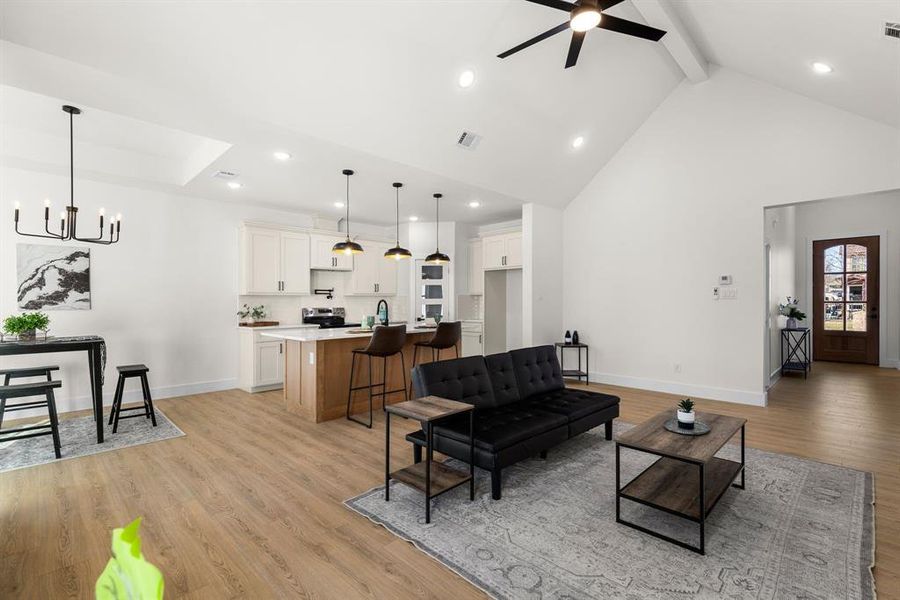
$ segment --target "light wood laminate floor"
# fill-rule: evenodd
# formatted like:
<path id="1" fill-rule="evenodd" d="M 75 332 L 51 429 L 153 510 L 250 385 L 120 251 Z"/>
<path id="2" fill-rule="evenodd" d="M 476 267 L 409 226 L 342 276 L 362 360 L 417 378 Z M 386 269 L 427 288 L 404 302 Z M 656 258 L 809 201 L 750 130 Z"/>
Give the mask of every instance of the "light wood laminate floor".
<path id="1" fill-rule="evenodd" d="M 157 405 L 187 433 L 186 437 L 0 475 L 0 598 L 91 598 L 94 582 L 108 558 L 110 529 L 143 515 L 144 553 L 166 574 L 166 598 L 392 598 L 433 597 L 461 599 L 483 597 L 479 591 L 410 545 L 342 506 L 343 500 L 381 483 L 383 475 L 383 418 L 371 431 L 343 420 L 314 425 L 284 411 L 281 391 L 251 395 L 236 390 L 158 401 Z M 699 400 L 698 408 L 748 418 L 747 445 L 871 471 L 876 474 L 876 581 L 880 600 L 900 599 L 900 371 L 817 362 L 808 381 L 793 376 L 778 383 L 770 393 L 770 407 L 762 408 Z M 591 388 L 621 395 L 623 421 L 637 422 L 676 403 L 674 395 L 592 384 Z M 412 427 L 395 419 L 392 454 L 397 459 L 408 459 L 412 453 L 401 435 Z"/>

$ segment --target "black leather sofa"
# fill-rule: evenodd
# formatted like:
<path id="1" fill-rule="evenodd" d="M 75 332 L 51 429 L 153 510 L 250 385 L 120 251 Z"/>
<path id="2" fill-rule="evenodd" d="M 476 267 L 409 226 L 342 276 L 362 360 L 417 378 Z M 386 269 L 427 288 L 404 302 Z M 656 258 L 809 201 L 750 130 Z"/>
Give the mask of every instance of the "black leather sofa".
<path id="1" fill-rule="evenodd" d="M 503 468 L 529 457 L 539 455 L 544 459 L 548 450 L 574 436 L 604 424 L 607 441 L 612 438 L 612 422 L 619 414 L 619 397 L 605 394 L 565 388 L 554 346 L 540 346 L 486 356 L 475 356 L 423 364 L 414 368 L 412 374 L 415 397 L 438 396 L 475 405 L 475 465 L 490 471 L 492 476 L 492 495 L 495 500 L 501 498 L 501 472 Z M 436 423 L 433 430 L 433 447 L 435 451 L 465 461 L 469 459 L 468 416 L 463 415 L 459 418 L 449 418 Z M 414 445 L 414 460 L 420 463 L 426 434 L 418 431 L 406 436 Z"/>

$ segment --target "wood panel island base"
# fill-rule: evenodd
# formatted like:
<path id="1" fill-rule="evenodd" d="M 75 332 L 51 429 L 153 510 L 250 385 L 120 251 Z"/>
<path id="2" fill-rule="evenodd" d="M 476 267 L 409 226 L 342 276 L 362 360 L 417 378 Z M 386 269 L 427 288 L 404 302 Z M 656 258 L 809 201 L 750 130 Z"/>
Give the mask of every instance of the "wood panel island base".
<path id="1" fill-rule="evenodd" d="M 371 338 L 371 333 L 353 334 L 346 329 L 299 329 L 267 332 L 261 335 L 284 341 L 284 397 L 286 409 L 311 421 L 321 422 L 345 417 L 353 350 L 365 347 Z M 415 329 L 409 324 L 403 352 L 406 369 L 411 370 L 415 342 L 428 340 L 434 335 L 434 329 Z M 400 389 L 404 387 L 404 378 L 399 355 L 387 359 L 387 389 Z M 369 383 L 369 357 L 358 357 L 354 377 L 354 388 Z M 352 408 L 353 414 L 368 411 L 368 390 L 355 391 Z M 382 383 L 383 359 L 372 358 L 372 383 Z M 396 393 L 388 396 L 385 402 L 392 404 L 406 400 L 406 394 Z M 430 358 L 430 352 L 419 352 L 419 362 L 427 362 Z M 456 353 L 452 349 L 444 351 L 442 358 L 456 357 Z M 374 397 L 373 409 L 381 409 L 381 397 Z M 411 385 L 408 371 L 405 379 L 407 388 Z"/>

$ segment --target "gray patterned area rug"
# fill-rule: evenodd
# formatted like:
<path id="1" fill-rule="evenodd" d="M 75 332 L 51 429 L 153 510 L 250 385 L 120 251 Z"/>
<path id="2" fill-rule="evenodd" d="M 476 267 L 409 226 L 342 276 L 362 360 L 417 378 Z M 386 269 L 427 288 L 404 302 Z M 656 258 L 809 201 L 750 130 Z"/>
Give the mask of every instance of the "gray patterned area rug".
<path id="1" fill-rule="evenodd" d="M 56 459 L 53 449 L 52 436 L 45 436 L 22 439 L 6 439 L 0 443 L 0 473 L 17 469 L 73 458 L 184 436 L 184 432 L 173 423 L 157 407 L 156 412 L 157 427 L 153 427 L 150 419 L 134 418 L 120 420 L 117 433 L 112 434 L 112 427 L 105 424 L 105 440 L 103 444 L 97 444 L 95 424 L 91 415 L 59 420 L 59 426 L 62 459 Z M 48 419 L 41 423 L 49 423 Z"/>
<path id="2" fill-rule="evenodd" d="M 602 432 L 588 432 L 551 451 L 547 460 L 531 459 L 504 470 L 503 500 L 491 501 L 489 474 L 478 471 L 475 503 L 468 500 L 468 485 L 449 491 L 433 501 L 431 525 L 425 525 L 423 495 L 402 484 L 392 481 L 391 502 L 383 501 L 383 486 L 346 501 L 347 506 L 416 546 L 493 597 L 516 599 L 609 598 L 626 600 L 683 598 L 869 600 L 875 597 L 871 567 L 874 557 L 873 474 L 748 448 L 745 491 L 730 487 L 713 511 L 706 525 L 706 553 L 704 557 L 615 522 L 615 443 L 604 440 Z M 623 499 L 622 517 L 694 544 L 698 543 L 698 525 Z M 623 483 L 654 461 L 649 455 L 622 449 Z M 719 456 L 739 460 L 739 447 L 727 445 Z M 396 459 L 398 469 L 408 457 Z M 631 426 L 616 424 L 619 431 Z"/>

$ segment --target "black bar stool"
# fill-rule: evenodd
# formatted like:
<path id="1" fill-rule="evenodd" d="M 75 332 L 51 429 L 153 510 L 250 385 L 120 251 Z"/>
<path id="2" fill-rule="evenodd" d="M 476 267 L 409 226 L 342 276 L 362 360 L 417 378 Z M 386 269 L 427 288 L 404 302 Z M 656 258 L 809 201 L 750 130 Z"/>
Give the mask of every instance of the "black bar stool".
<path id="1" fill-rule="evenodd" d="M 120 418 L 126 419 L 130 418 L 143 417 L 151 419 L 153 428 L 157 426 L 147 375 L 149 368 L 142 364 L 116 366 L 119 374 L 112 407 L 108 423 L 113 425 L 113 433 L 116 433 Z M 132 377 L 140 377 L 143 394 L 143 405 L 133 407 L 123 408 L 122 403 L 124 387 L 126 379 Z M 135 414 L 122 417 L 120 412 L 142 411 L 142 414 Z"/>
<path id="2" fill-rule="evenodd" d="M 61 387 L 62 381 L 51 381 L 50 372 L 59 368 L 54 366 L 26 369 L 15 369 L 0 371 L 5 377 L 5 385 L 0 387 L 0 441 L 11 438 L 20 439 L 50 435 L 52 436 L 55 456 L 57 459 L 61 458 L 61 446 L 58 428 L 58 417 L 53 389 Z M 5 413 L 45 407 L 48 411 L 50 423 L 46 425 L 31 425 L 2 430 L 2 424 Z M 46 376 L 48 381 L 8 385 L 9 381 L 14 378 Z M 44 395 L 44 399 L 10 404 L 6 403 L 9 399 L 33 397 Z"/>
<path id="3" fill-rule="evenodd" d="M 386 403 L 386 396 L 395 393 L 407 393 L 405 361 L 402 351 L 406 338 L 406 325 L 380 326 L 375 328 L 371 340 L 366 348 L 352 350 L 351 372 L 346 415 L 347 419 L 365 426 L 371 429 L 373 421 L 373 397 L 382 396 L 382 409 Z M 387 390 L 387 362 L 388 358 L 400 353 L 403 381 L 403 389 Z M 369 418 L 368 422 L 355 418 L 351 413 L 353 391 L 369 389 Z M 357 355 L 368 356 L 368 385 L 353 387 L 355 366 Z M 372 357 L 381 357 L 383 361 L 383 375 L 381 383 L 372 383 Z M 379 387 L 381 391 L 373 394 L 373 389 Z"/>
<path id="4" fill-rule="evenodd" d="M 435 332 L 431 339 L 426 341 L 417 341 L 414 345 L 413 368 L 417 365 L 417 356 L 419 348 L 430 348 L 432 352 L 432 362 L 440 359 L 440 352 L 445 349 L 454 348 L 456 352 L 456 358 L 459 358 L 459 349 L 458 344 L 461 338 L 461 322 L 443 322 L 439 323 Z"/>

